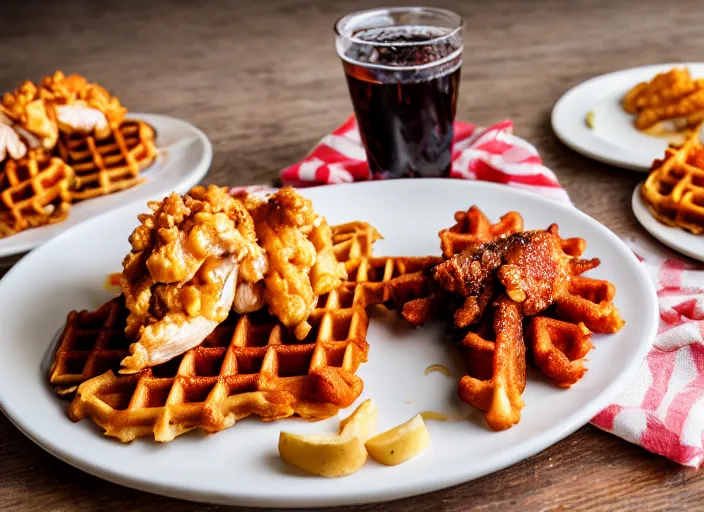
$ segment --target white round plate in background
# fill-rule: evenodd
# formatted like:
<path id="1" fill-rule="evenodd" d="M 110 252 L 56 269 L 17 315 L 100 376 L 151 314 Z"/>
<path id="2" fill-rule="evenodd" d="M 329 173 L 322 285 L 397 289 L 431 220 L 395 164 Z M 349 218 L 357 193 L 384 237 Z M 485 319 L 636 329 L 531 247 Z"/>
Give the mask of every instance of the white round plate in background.
<path id="1" fill-rule="evenodd" d="M 649 210 L 640 193 L 642 182 L 636 186 L 632 196 L 632 207 L 634 214 L 639 222 L 651 235 L 664 244 L 676 251 L 680 253 L 700 261 L 704 261 L 704 236 L 693 234 L 681 228 L 673 226 L 669 226 L 661 222 L 654 217 Z"/>
<path id="2" fill-rule="evenodd" d="M 634 125 L 635 116 L 625 112 L 621 105 L 622 97 L 636 84 L 652 79 L 658 73 L 667 71 L 675 67 L 688 67 L 694 78 L 704 77 L 704 63 L 673 63 L 647 66 L 627 69 L 599 76 L 586 81 L 566 92 L 554 106 L 551 118 L 553 130 L 558 138 L 570 148 L 590 158 L 627 169 L 647 172 L 654 159 L 662 157 L 668 145 L 667 140 L 647 135 L 637 130 Z M 589 128 L 586 123 L 587 112 L 593 112 L 594 128 Z"/>
<path id="3" fill-rule="evenodd" d="M 163 115 L 136 113 L 129 113 L 128 118 L 147 122 L 155 129 L 156 135 L 157 159 L 142 174 L 146 182 L 126 190 L 88 200 L 72 205 L 67 219 L 59 223 L 26 230 L 5 238 L 0 238 L 0 257 L 21 253 L 35 248 L 54 236 L 92 217 L 136 201 L 145 202 L 150 199 L 158 199 L 174 191 L 184 193 L 198 183 L 207 173 L 211 164 L 213 151 L 210 141 L 201 130 L 184 121 Z"/>
<path id="4" fill-rule="evenodd" d="M 129 246 L 127 238 L 146 206 L 139 202 L 88 221 L 56 237 L 27 255 L 0 281 L 0 408 L 19 429 L 44 449 L 80 469 L 116 483 L 164 495 L 219 504 L 282 507 L 317 507 L 376 502 L 416 495 L 459 484 L 506 467 L 540 451 L 575 431 L 602 410 L 630 381 L 651 345 L 659 319 L 655 289 L 635 255 L 613 232 L 575 208 L 527 192 L 491 183 L 441 179 L 375 181 L 301 190 L 332 225 L 356 220 L 371 222 L 386 237 L 375 244 L 376 255 L 439 255 L 438 230 L 454 224 L 454 213 L 476 203 L 493 220 L 511 209 L 522 213 L 527 229 L 544 228 L 558 220 L 562 237 L 583 237 L 589 243 L 585 258 L 600 257 L 602 264 L 588 274 L 616 284 L 615 302 L 627 324 L 615 335 L 594 335 L 586 376 L 567 391 L 529 374 L 520 424 L 497 433 L 487 427 L 480 413 L 457 399 L 456 388 L 462 365 L 452 343 L 443 337 L 443 324 L 411 329 L 395 314 L 372 316 L 368 334 L 369 360 L 359 368 L 365 391 L 354 406 L 371 397 L 379 407 L 379 432 L 401 423 L 422 411 L 434 411 L 454 417 L 469 413 L 468 419 L 456 422 L 427 421 L 433 443 L 425 453 L 403 464 L 389 468 L 370 460 L 359 472 L 336 480 L 307 475 L 281 461 L 276 450 L 281 429 L 303 434 L 337 432 L 338 417 L 319 422 L 291 419 L 266 423 L 250 417 L 215 435 L 192 432 L 161 445 L 146 437 L 127 444 L 105 436 L 89 419 L 73 424 L 66 416 L 67 403 L 59 399 L 51 388 L 42 361 L 70 309 L 95 309 L 111 296 L 102 286 L 108 273 L 118 271 Z M 436 371 L 425 376 L 426 367 L 437 363 L 452 369 L 452 379 Z M 353 408 L 340 412 L 345 417 Z"/>

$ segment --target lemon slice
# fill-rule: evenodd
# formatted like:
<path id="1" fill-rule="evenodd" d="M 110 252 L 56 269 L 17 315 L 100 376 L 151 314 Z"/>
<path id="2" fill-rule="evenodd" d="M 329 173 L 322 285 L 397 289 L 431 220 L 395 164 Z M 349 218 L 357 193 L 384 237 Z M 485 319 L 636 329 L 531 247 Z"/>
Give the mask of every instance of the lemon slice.
<path id="1" fill-rule="evenodd" d="M 341 422 L 339 434 L 305 436 L 281 431 L 278 446 L 280 456 L 283 460 L 303 470 L 316 475 L 327 477 L 338 477 L 347 475 L 355 472 L 363 466 L 367 459 L 367 451 L 364 445 L 364 441 L 373 434 L 376 428 L 377 412 L 376 404 L 372 400 L 368 400 L 363 403 L 347 418 Z"/>
<path id="2" fill-rule="evenodd" d="M 430 444 L 430 435 L 421 415 L 419 414 L 408 421 L 376 436 L 368 440 L 365 444 L 367 450 L 372 457 L 379 462 L 386 465 L 396 465 L 416 456 L 426 449 Z"/>

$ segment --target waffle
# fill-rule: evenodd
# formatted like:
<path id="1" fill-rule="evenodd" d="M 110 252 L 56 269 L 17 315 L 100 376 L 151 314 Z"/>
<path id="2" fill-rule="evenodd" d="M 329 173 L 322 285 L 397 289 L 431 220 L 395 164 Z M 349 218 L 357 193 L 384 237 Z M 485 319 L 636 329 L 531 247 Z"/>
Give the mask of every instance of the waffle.
<path id="1" fill-rule="evenodd" d="M 337 259 L 345 263 L 348 279 L 342 286 L 350 288 L 357 282 L 367 282 L 358 292 L 364 294 L 364 303 L 368 306 L 383 304 L 397 309 L 411 325 L 420 325 L 427 322 L 435 313 L 438 305 L 434 298 L 430 270 L 443 259 L 438 257 L 400 257 L 372 258 L 372 246 L 378 240 L 383 238 L 375 228 L 367 223 L 357 221 L 333 226 L 333 251 Z"/>
<path id="2" fill-rule="evenodd" d="M 526 348 L 523 340 L 522 317 L 517 304 L 504 296 L 499 298 L 477 330 L 468 332 L 458 345 L 468 373 L 458 381 L 458 395 L 464 401 L 485 412 L 485 418 L 489 426 L 495 430 L 504 430 L 518 423 L 524 403 L 521 396 L 526 386 Z"/>
<path id="3" fill-rule="evenodd" d="M 156 441 L 166 441 L 195 428 L 216 432 L 231 426 L 239 419 L 254 414 L 265 420 L 274 420 L 297 414 L 306 418 L 320 419 L 334 415 L 338 409 L 350 406 L 362 391 L 363 383 L 354 373 L 367 356 L 366 332 L 369 321 L 363 308 L 354 304 L 352 296 L 344 291 L 335 291 L 323 297 L 309 320 L 313 328 L 304 340 L 299 341 L 268 314 L 237 315 L 233 313 L 201 345 L 166 363 L 126 376 L 114 374 L 121 356 L 128 354 L 129 342 L 123 333 L 126 310 L 121 298 L 114 299 L 94 313 L 74 313 L 69 316 L 51 372 L 51 382 L 60 382 L 66 391 L 86 375 L 107 371 L 80 384 L 67 413 L 74 422 L 90 416 L 109 435 L 126 442 L 138 437 L 153 435 Z"/>
<path id="4" fill-rule="evenodd" d="M 610 282 L 581 275 L 600 264 L 598 259 L 580 259 L 586 249 L 586 242 L 580 238 L 561 238 L 557 224 L 552 224 L 546 231 L 555 237 L 560 247 L 549 258 L 563 262 L 568 281 L 564 286 L 552 290 L 552 300 L 526 315 L 525 293 L 512 295 L 512 288 L 502 272 L 506 267 L 496 266 L 493 279 L 487 279 L 485 288 L 457 288 L 454 294 L 445 293 L 444 301 L 454 309 L 453 330 L 460 340 L 458 345 L 467 373 L 458 383 L 458 394 L 461 399 L 483 411 L 488 425 L 495 430 L 505 430 L 518 422 L 524 405 L 522 396 L 526 383 L 527 348 L 535 366 L 557 386 L 568 388 L 582 378 L 586 371 L 585 357 L 592 348 L 591 333 L 616 333 L 624 324 L 614 303 L 615 287 Z M 490 265 L 491 250 L 496 250 L 496 245 L 489 244 L 486 248 L 477 248 L 483 256 L 471 262 L 480 268 L 472 271 L 468 268 L 459 281 L 481 277 L 480 266 Z M 470 237 L 474 235 L 468 223 L 465 228 L 458 227 L 467 217 L 459 215 L 455 233 L 465 229 Z M 512 226 L 523 226 L 520 214 L 502 217 L 510 220 Z M 492 236 L 485 221 L 482 230 L 484 238 Z M 468 213 L 482 220 L 481 211 L 471 209 Z M 498 234 L 491 241 L 506 235 Z M 444 269 L 446 279 L 451 275 Z"/>
<path id="5" fill-rule="evenodd" d="M 473 245 L 484 243 L 519 232 L 523 230 L 523 218 L 516 212 L 509 212 L 501 217 L 499 222 L 492 224 L 486 216 L 478 207 L 473 205 L 466 212 L 460 211 L 455 213 L 456 224 L 449 228 L 440 231 L 441 249 L 444 257 L 448 258 Z"/>
<path id="6" fill-rule="evenodd" d="M 333 240 L 333 252 L 337 260 L 346 264 L 348 272 L 354 267 L 359 265 L 359 258 L 372 256 L 372 246 L 378 240 L 383 238 L 376 228 L 365 222 L 356 221 L 348 223 L 332 226 Z"/>
<path id="7" fill-rule="evenodd" d="M 679 148 L 668 148 L 663 159 L 654 161 L 649 175 L 641 188 L 641 195 L 651 213 L 662 223 L 672 226 L 677 226 L 695 234 L 704 234 L 704 148 L 699 138 L 699 129 Z"/>
<path id="8" fill-rule="evenodd" d="M 525 336 L 526 343 L 531 349 L 534 364 L 557 386 L 567 388 L 581 379 L 587 370 L 584 364 L 584 358 L 593 347 L 590 340 L 592 332 L 582 323 L 575 324 L 543 316 L 530 318 L 527 326 Z"/>
<path id="9" fill-rule="evenodd" d="M 112 193 L 138 185 L 145 180 L 139 174 L 156 159 L 155 137 L 154 130 L 142 121 L 126 120 L 117 127 L 111 126 L 109 136 L 99 140 L 94 134 L 60 133 L 58 145 L 58 153 L 64 161 L 73 167 L 77 178 L 77 187 L 72 193 L 72 201 L 79 201 Z"/>
<path id="10" fill-rule="evenodd" d="M 31 152 L 20 160 L 9 159 L 0 173 L 0 239 L 28 228 L 59 222 L 67 217 L 70 206 L 70 186 L 74 176 L 72 168 L 58 158 L 45 156 L 41 153 Z"/>
<path id="11" fill-rule="evenodd" d="M 303 340 L 297 340 L 293 333 L 265 311 L 246 315 L 231 314 L 201 345 L 166 363 L 129 375 L 116 375 L 122 359 L 129 354 L 129 342 L 124 333 L 127 311 L 122 297 L 113 299 L 94 312 L 71 312 L 60 337 L 50 373 L 50 381 L 61 396 L 75 395 L 69 409 L 69 416 L 74 422 L 90 416 L 109 435 L 126 442 L 141 436 L 153 436 L 158 441 L 167 441 L 196 427 L 213 433 L 232 426 L 237 419 L 256 414 L 266 421 L 295 415 L 317 419 L 326 418 L 354 402 L 362 391 L 363 383 L 355 373 L 360 364 L 366 361 L 368 350 L 366 335 L 368 324 L 367 307 L 380 304 L 401 304 L 413 295 L 415 288 L 406 281 L 398 284 L 405 277 L 420 271 L 432 262 L 426 258 L 370 258 L 372 241 L 366 245 L 373 227 L 352 229 L 333 227 L 335 233 L 354 233 L 335 244 L 339 254 L 360 255 L 350 267 L 348 278 L 339 288 L 319 298 L 315 309 L 308 321 L 313 327 Z M 341 250 L 340 243 L 354 250 Z"/>

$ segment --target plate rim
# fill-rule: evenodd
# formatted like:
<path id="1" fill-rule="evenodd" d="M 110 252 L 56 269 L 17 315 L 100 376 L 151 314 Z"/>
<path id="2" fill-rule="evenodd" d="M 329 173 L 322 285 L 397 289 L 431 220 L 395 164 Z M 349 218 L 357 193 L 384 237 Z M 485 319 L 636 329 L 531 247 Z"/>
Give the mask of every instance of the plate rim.
<path id="1" fill-rule="evenodd" d="M 552 130 L 556 137 L 565 145 L 574 151 L 588 158 L 626 170 L 645 173 L 649 170 L 653 160 L 647 161 L 647 157 L 641 154 L 622 147 L 612 145 L 606 141 L 595 137 L 591 133 L 588 137 L 589 130 L 585 125 L 582 135 L 576 135 L 572 132 L 578 127 L 562 125 L 559 118 L 578 94 L 588 87 L 594 87 L 598 82 L 616 78 L 620 75 L 626 75 L 630 73 L 651 71 L 655 73 L 664 69 L 680 66 L 704 66 L 704 62 L 689 61 L 691 62 L 677 62 L 641 65 L 621 69 L 595 76 L 577 84 L 562 94 L 552 108 L 550 118 Z M 623 156 L 621 158 L 609 156 L 606 147 Z M 585 116 L 591 106 L 576 106 Z"/>
<path id="2" fill-rule="evenodd" d="M 679 243 L 678 238 L 682 237 L 691 238 L 704 246 L 704 235 L 696 235 L 676 226 L 669 226 L 662 223 L 652 215 L 647 206 L 640 193 L 641 186 L 645 181 L 641 181 L 635 188 L 632 195 L 631 205 L 634 215 L 639 223 L 651 236 L 671 249 L 683 255 L 699 261 L 704 262 L 704 253 L 699 253 L 689 250 L 685 242 Z"/>
<path id="3" fill-rule="evenodd" d="M 204 152 L 203 158 L 194 169 L 189 172 L 184 179 L 178 182 L 174 188 L 185 191 L 193 187 L 205 177 L 209 171 L 212 164 L 213 148 L 211 141 L 200 128 L 185 120 L 162 114 L 138 112 L 128 112 L 127 119 L 141 120 L 152 124 L 148 119 L 157 119 L 163 122 L 182 124 L 186 126 L 199 141 L 203 148 Z M 13 244 L 12 238 L 15 234 L 0 240 L 0 258 L 14 256 L 28 252 L 46 243 L 53 238 L 83 223 L 96 217 L 113 211 L 136 202 L 146 201 L 147 199 L 132 198 L 123 203 L 109 206 L 99 213 L 88 215 L 71 226 L 53 235 L 44 236 L 42 240 L 27 241 Z M 41 230 L 48 226 L 41 226 L 30 229 L 41 237 Z M 133 188 L 117 192 L 114 194 L 129 193 Z M 162 193 L 149 196 L 153 198 Z M 98 200 L 101 198 L 93 198 Z"/>
<path id="4" fill-rule="evenodd" d="M 206 503 L 263 507 L 322 507 L 385 502 L 439 490 L 470 481 L 515 464 L 540 452 L 563 439 L 587 423 L 615 397 L 635 374 L 651 345 L 656 333 L 659 318 L 655 288 L 645 269 L 628 246 L 614 233 L 597 221 L 575 207 L 548 199 L 535 193 L 493 183 L 464 180 L 455 180 L 462 182 L 462 186 L 493 189 L 530 198 L 557 209 L 556 215 L 559 219 L 559 211 L 569 211 L 586 222 L 591 223 L 621 249 L 626 258 L 630 260 L 641 284 L 650 291 L 643 303 L 650 306 L 652 314 L 644 330 L 647 334 L 621 372 L 602 392 L 580 409 L 559 421 L 559 425 L 546 428 L 528 442 L 521 443 L 510 453 L 495 459 L 478 470 L 474 469 L 454 472 L 450 477 L 434 480 L 422 486 L 399 486 L 393 489 L 384 489 L 368 492 L 361 496 L 354 492 L 331 495 L 324 493 L 314 497 L 289 495 L 263 498 L 261 494 L 248 493 L 224 494 L 192 487 L 179 487 L 124 474 L 111 468 L 107 464 L 99 465 L 83 457 L 75 457 L 67 447 L 35 435 L 30 424 L 26 425 L 19 421 L 15 410 L 7 407 L 6 395 L 8 391 L 0 387 L 0 409 L 19 430 L 44 450 L 75 467 L 100 478 L 135 489 L 186 500 Z M 29 266 L 45 252 L 50 252 L 53 244 L 70 235 L 73 228 L 60 234 L 28 255 L 14 266 L 6 275 L 12 275 Z M 388 180 L 335 185 L 343 188 L 387 187 L 400 180 Z M 103 214 L 117 216 L 136 207 L 135 202 Z M 301 190 L 304 195 L 327 187 Z M 102 215 L 85 221 L 98 223 Z M 3 278 L 0 282 L 0 299 L 5 291 L 2 284 Z M 421 183 L 416 180 L 402 180 L 427 184 L 427 179 Z M 433 179 L 437 181 L 449 182 L 447 179 Z"/>

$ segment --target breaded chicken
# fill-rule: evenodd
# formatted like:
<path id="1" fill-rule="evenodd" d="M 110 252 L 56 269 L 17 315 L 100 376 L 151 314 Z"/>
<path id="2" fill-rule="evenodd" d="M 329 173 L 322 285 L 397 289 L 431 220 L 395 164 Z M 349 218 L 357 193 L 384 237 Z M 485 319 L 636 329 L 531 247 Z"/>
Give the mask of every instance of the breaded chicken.
<path id="1" fill-rule="evenodd" d="M 135 340 L 130 349 L 131 355 L 123 360 L 124 372 L 133 372 L 168 360 L 199 344 L 227 316 L 233 305 L 238 283 L 261 281 L 266 271 L 266 260 L 263 250 L 257 245 L 253 221 L 242 203 L 229 196 L 226 189 L 212 186 L 207 189 L 199 186 L 183 197 L 175 193 L 161 201 L 150 203 L 151 213 L 140 216 L 140 224 L 129 237 L 133 250 L 124 258 L 121 286 L 129 312 L 126 329 L 127 336 Z"/>
<path id="2" fill-rule="evenodd" d="M 297 338 L 303 339 L 310 329 L 307 319 L 314 308 L 318 296 L 329 292 L 336 288 L 346 276 L 344 266 L 337 261 L 332 251 L 332 232 L 326 221 L 314 212 L 311 201 L 303 197 L 290 187 L 285 187 L 260 203 L 247 202 L 254 221 L 258 243 L 266 252 L 268 260 L 268 270 L 262 284 L 262 294 L 271 314 L 277 317 L 286 327 L 293 327 Z"/>

